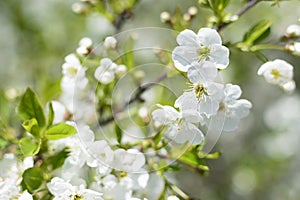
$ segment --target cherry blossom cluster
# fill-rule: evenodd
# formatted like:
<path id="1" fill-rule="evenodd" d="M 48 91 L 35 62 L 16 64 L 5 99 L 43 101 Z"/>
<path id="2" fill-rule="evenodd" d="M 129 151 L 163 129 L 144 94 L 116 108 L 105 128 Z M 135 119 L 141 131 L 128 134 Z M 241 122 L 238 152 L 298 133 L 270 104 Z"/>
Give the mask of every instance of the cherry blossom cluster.
<path id="1" fill-rule="evenodd" d="M 189 90 L 185 92 L 176 99 L 174 106 L 165 106 L 159 105 L 160 108 L 152 112 L 153 119 L 157 122 L 168 127 L 165 134 L 167 138 L 180 144 L 187 142 L 194 144 L 198 144 L 202 142 L 205 137 L 200 127 L 207 127 L 218 130 L 220 127 L 223 131 L 228 132 L 236 130 L 241 119 L 247 116 L 252 105 L 248 100 L 243 99 L 239 99 L 242 92 L 238 85 L 220 83 L 218 80 L 218 70 L 225 69 L 229 63 L 229 52 L 228 48 L 222 45 L 222 41 L 220 36 L 216 30 L 208 28 L 201 28 L 197 34 L 190 30 L 183 30 L 177 37 L 177 41 L 179 45 L 173 51 L 172 56 L 175 67 L 182 72 L 187 72 L 187 77 L 191 86 Z"/>

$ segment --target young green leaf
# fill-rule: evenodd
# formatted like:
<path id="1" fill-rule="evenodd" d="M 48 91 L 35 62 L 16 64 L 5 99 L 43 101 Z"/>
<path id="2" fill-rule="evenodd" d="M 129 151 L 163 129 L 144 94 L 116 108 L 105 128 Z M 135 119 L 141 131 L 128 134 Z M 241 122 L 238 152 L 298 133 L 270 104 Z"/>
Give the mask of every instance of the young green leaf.
<path id="1" fill-rule="evenodd" d="M 22 138 L 19 142 L 19 145 L 21 150 L 25 157 L 26 156 L 32 156 L 36 155 L 39 151 L 40 150 L 41 140 L 37 141 L 33 138 L 27 137 Z"/>
<path id="2" fill-rule="evenodd" d="M 32 192 L 40 187 L 40 186 L 43 182 L 43 174 L 41 170 L 41 169 L 33 167 L 33 168 L 26 169 L 22 175 L 23 179 L 21 183 L 22 189 L 25 190 L 27 189 L 28 191 Z"/>
<path id="3" fill-rule="evenodd" d="M 272 22 L 268 20 L 264 20 L 253 26 L 250 30 L 246 32 L 243 38 L 243 42 L 237 44 L 239 45 L 236 45 L 244 51 L 249 51 L 250 47 L 266 38 L 270 33 Z"/>
<path id="4" fill-rule="evenodd" d="M 47 126 L 49 127 L 53 124 L 54 118 L 54 112 L 52 103 L 51 101 L 48 105 L 49 112 L 48 115 L 48 121 Z"/>
<path id="5" fill-rule="evenodd" d="M 51 126 L 47 129 L 45 133 L 45 137 L 50 140 L 56 140 L 65 138 L 73 135 L 77 133 L 76 129 L 72 126 L 67 124 L 62 123 Z"/>
<path id="6" fill-rule="evenodd" d="M 122 131 L 120 127 L 116 124 L 115 125 L 115 130 L 118 143 L 121 144 L 122 136 Z"/>
<path id="7" fill-rule="evenodd" d="M 34 137 L 39 138 L 40 138 L 40 128 L 39 128 L 37 120 L 34 117 L 33 119 L 24 121 L 22 125 L 24 129 L 33 135 Z"/>
<path id="8" fill-rule="evenodd" d="M 37 120 L 39 127 L 44 127 L 46 123 L 46 121 L 44 113 L 37 96 L 30 88 L 27 88 L 27 89 L 21 100 L 21 101 L 18 106 L 18 113 L 20 117 L 24 120 L 30 120 L 34 118 Z"/>

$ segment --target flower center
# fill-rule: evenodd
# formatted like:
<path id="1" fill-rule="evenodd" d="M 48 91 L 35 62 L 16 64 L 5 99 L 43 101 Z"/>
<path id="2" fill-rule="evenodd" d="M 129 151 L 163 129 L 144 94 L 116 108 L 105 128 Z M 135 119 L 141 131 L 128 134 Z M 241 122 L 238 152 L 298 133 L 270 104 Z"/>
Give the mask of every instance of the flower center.
<path id="1" fill-rule="evenodd" d="M 210 54 L 210 50 L 209 47 L 201 47 L 198 52 L 199 56 L 198 54 L 198 61 L 203 60 L 203 59 L 206 60 L 208 59 Z"/>
<path id="2" fill-rule="evenodd" d="M 78 72 L 77 68 L 73 67 L 71 67 L 68 69 L 68 73 L 72 75 L 72 76 L 76 76 L 77 72 Z"/>
<path id="3" fill-rule="evenodd" d="M 279 76 L 281 76 L 279 71 L 277 69 L 273 69 L 272 68 L 271 73 L 273 76 L 275 80 L 279 78 L 281 77 Z"/>
<path id="4" fill-rule="evenodd" d="M 83 197 L 81 195 L 77 194 L 76 193 L 73 197 L 73 200 L 83 200 Z M 69 197 L 72 198 L 72 195 Z"/>
<path id="5" fill-rule="evenodd" d="M 207 97 L 208 95 L 206 88 L 201 84 L 197 84 L 199 83 L 195 84 L 194 84 L 193 88 L 194 88 L 196 95 L 197 98 L 201 97 L 204 93 Z"/>

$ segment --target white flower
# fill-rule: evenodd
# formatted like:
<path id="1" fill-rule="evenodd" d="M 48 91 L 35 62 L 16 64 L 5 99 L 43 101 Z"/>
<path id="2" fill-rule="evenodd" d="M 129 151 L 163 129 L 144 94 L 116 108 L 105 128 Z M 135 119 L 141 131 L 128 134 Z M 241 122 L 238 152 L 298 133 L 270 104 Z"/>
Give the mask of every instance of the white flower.
<path id="1" fill-rule="evenodd" d="M 112 165 L 115 169 L 127 172 L 140 172 L 145 163 L 145 157 L 142 153 L 135 149 L 130 149 L 126 150 L 122 149 L 118 149 L 114 151 L 114 160 Z"/>
<path id="2" fill-rule="evenodd" d="M 212 63 L 216 64 L 217 68 L 222 69 L 226 68 L 229 63 L 229 52 L 228 47 L 222 46 L 222 42 L 220 37 L 216 30 L 208 28 L 201 28 L 196 35 L 193 31 L 187 29 L 181 32 L 177 37 L 177 43 L 181 46 L 177 46 L 172 53 L 172 56 L 175 66 L 178 70 L 186 72 L 193 62 L 197 62 L 205 60 L 211 61 Z"/>
<path id="3" fill-rule="evenodd" d="M 282 87 L 284 87 L 284 85 L 293 81 L 293 66 L 286 62 L 286 61 L 278 59 L 277 59 L 273 61 L 269 61 L 263 64 L 259 69 L 257 73 L 259 75 L 263 75 L 265 79 L 268 83 L 278 85 Z M 291 88 L 290 86 L 286 86 L 287 88 Z"/>
<path id="4" fill-rule="evenodd" d="M 117 41 L 114 37 L 110 36 L 108 37 L 106 37 L 104 41 L 104 44 L 103 44 L 105 48 L 110 49 L 114 49 L 116 47 L 117 43 Z"/>
<path id="5" fill-rule="evenodd" d="M 29 191 L 25 190 L 18 199 L 19 200 L 33 200 L 33 198 L 31 194 L 27 192 Z"/>
<path id="6" fill-rule="evenodd" d="M 95 78 L 100 82 L 104 84 L 108 84 L 112 82 L 114 80 L 115 76 L 114 71 L 117 67 L 117 65 L 108 58 L 104 58 L 100 61 L 100 65 L 96 70 L 94 74 Z"/>
<path id="7" fill-rule="evenodd" d="M 293 55 L 300 56 L 300 42 L 294 42 L 294 43 L 286 45 L 286 49 L 287 51 L 292 53 Z"/>
<path id="8" fill-rule="evenodd" d="M 182 105 L 187 104 L 185 101 L 197 101 L 198 108 L 196 108 L 201 114 L 203 113 L 209 117 L 212 115 L 216 114 L 219 107 L 219 103 L 223 100 L 224 96 L 224 85 L 219 83 L 213 82 L 217 74 L 216 68 L 211 65 L 213 64 L 209 62 L 205 62 L 198 65 L 194 65 L 190 67 L 187 74 L 189 79 L 193 84 L 193 91 L 184 93 L 181 97 L 179 97 L 177 101 Z"/>
<path id="9" fill-rule="evenodd" d="M 63 75 L 68 77 L 70 78 L 74 78 L 76 77 L 78 72 L 83 68 L 78 58 L 73 54 L 70 54 L 65 57 L 65 62 L 62 66 L 62 71 Z"/>
<path id="10" fill-rule="evenodd" d="M 19 162 L 15 155 L 11 154 L 5 154 L 0 162 L 0 199 L 11 199 L 19 195 L 20 189 L 20 184 L 22 180 L 22 175 L 25 170 L 29 168 L 33 167 L 33 158 L 31 157 L 26 157 L 23 162 Z"/>
<path id="11" fill-rule="evenodd" d="M 300 35 L 300 25 L 293 24 L 293 25 L 288 26 L 288 29 L 287 27 L 285 35 L 288 37 L 299 37 Z"/>
<path id="12" fill-rule="evenodd" d="M 102 194 L 98 192 L 89 189 L 85 189 L 85 185 L 75 186 L 71 185 L 70 183 L 58 177 L 53 177 L 55 178 L 52 178 L 50 183 L 46 184 L 51 194 L 54 195 L 54 200 L 68 200 L 72 199 L 91 200 L 102 200 Z"/>
<path id="13" fill-rule="evenodd" d="M 245 117 L 249 114 L 249 110 L 252 106 L 252 105 L 248 100 L 242 99 L 238 99 L 241 95 L 242 91 L 238 85 L 226 84 L 224 90 L 225 96 L 224 100 L 220 103 L 220 106 L 217 115 L 212 118 L 213 122 L 211 127 L 210 128 L 214 128 L 216 127 L 218 128 L 222 127 L 222 130 L 226 132 L 230 132 L 236 130 L 241 119 Z M 206 125 L 208 125 L 210 120 L 206 120 Z"/>
<path id="14" fill-rule="evenodd" d="M 178 112 L 177 110 L 170 106 L 165 106 L 157 105 L 161 108 L 152 112 L 152 116 L 154 120 L 159 122 L 160 123 L 168 126 L 168 128 L 166 132 L 166 136 L 170 139 L 175 141 L 177 143 L 184 143 L 188 141 L 192 144 L 199 144 L 203 139 L 203 134 L 199 128 L 193 124 L 195 123 L 199 123 L 202 119 L 198 112 L 196 110 L 188 109 Z"/>

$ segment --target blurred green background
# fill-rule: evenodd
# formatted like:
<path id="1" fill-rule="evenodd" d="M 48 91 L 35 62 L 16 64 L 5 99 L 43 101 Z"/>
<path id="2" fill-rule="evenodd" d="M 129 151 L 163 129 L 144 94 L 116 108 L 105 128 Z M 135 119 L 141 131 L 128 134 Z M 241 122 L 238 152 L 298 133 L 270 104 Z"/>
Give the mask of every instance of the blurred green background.
<path id="1" fill-rule="evenodd" d="M 224 81 L 240 85 L 243 91 L 243 97 L 248 99 L 254 104 L 250 115 L 241 122 L 239 130 L 233 133 L 222 134 L 214 150 L 224 153 L 220 159 L 208 162 L 211 168 L 209 176 L 201 176 L 191 171 L 183 171 L 175 174 L 178 185 L 191 196 L 206 200 L 223 199 L 236 200 L 240 199 L 277 200 L 288 199 L 295 200 L 300 198 L 300 157 L 298 153 L 300 141 L 300 101 L 299 88 L 291 95 L 285 94 L 276 87 L 268 84 L 262 78 L 256 75 L 257 70 L 262 63 L 253 54 L 241 52 L 235 49 L 231 49 L 231 64 L 222 74 Z M 114 27 L 100 15 L 94 14 L 87 16 L 78 15 L 73 13 L 71 7 L 76 1 L 49 0 L 45 1 L 33 0 L 0 0 L 0 81 L 0 108 L 1 124 L 8 124 L 12 127 L 20 128 L 20 122 L 15 115 L 15 107 L 19 99 L 18 96 L 28 85 L 35 89 L 44 103 L 49 100 L 55 98 L 59 95 L 59 81 L 61 77 L 61 67 L 67 54 L 75 51 L 78 41 L 84 36 L 90 37 L 95 41 L 102 41 L 104 37 L 115 33 Z M 289 24 L 296 24 L 300 16 L 300 1 L 296 0 L 280 2 L 279 6 L 270 7 L 272 2 L 261 2 L 235 22 L 224 29 L 221 34 L 225 43 L 232 43 L 240 41 L 247 30 L 262 19 L 272 20 L 271 35 L 263 42 L 270 43 L 277 43 Z M 160 21 L 160 12 L 165 11 L 173 12 L 177 6 L 184 12 L 191 6 L 197 6 L 197 0 L 141 0 L 133 11 L 133 18 L 126 22 L 122 30 L 144 27 L 170 27 Z M 300 86 L 300 58 L 284 52 L 270 50 L 264 52 L 270 60 L 278 58 L 284 59 L 294 66 L 296 84 Z M 199 8 L 198 13 L 191 26 L 194 31 L 205 25 L 207 18 L 213 14 L 204 8 Z M 232 0 L 227 10 L 235 13 L 246 1 Z M 154 40 L 161 41 L 160 36 L 153 36 Z"/>

